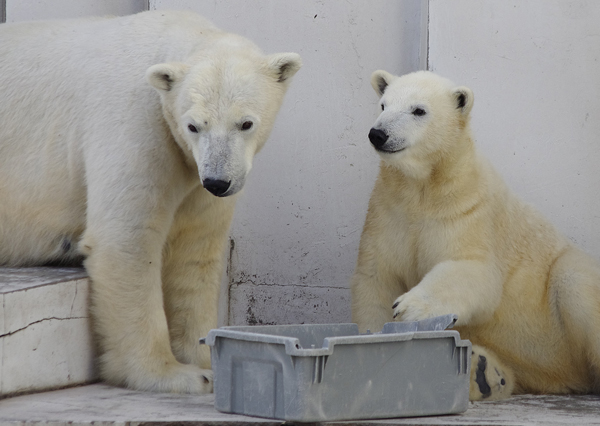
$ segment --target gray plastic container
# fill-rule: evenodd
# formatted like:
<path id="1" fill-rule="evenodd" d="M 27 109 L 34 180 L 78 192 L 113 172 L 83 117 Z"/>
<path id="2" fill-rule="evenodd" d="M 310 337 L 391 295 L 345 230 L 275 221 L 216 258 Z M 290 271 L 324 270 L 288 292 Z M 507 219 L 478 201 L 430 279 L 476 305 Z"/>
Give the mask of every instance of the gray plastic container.
<path id="1" fill-rule="evenodd" d="M 457 318 L 454 314 L 417 322 L 386 323 L 380 333 L 360 335 L 356 324 L 257 326 L 224 327 L 210 331 L 207 337 L 200 340 L 211 347 L 212 368 L 214 373 L 215 408 L 222 412 L 293 421 L 308 422 L 435 415 L 465 412 L 468 406 L 471 344 L 468 340 L 461 340 L 458 332 L 446 329 L 454 324 Z"/>

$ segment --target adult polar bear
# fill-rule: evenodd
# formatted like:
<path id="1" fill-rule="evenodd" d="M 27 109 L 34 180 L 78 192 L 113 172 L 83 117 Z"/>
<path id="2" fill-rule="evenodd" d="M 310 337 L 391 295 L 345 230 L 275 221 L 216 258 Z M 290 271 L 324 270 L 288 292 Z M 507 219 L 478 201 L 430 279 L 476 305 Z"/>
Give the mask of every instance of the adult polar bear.
<path id="1" fill-rule="evenodd" d="M 294 52 L 264 56 L 254 44 L 241 37 L 220 31 L 209 22 L 191 12 L 147 12 L 125 17 L 0 25 L 0 261 L 2 265 L 15 266 L 74 260 L 82 255 L 93 283 L 92 312 L 101 350 L 100 365 L 102 377 L 112 383 L 136 389 L 169 392 L 202 393 L 212 391 L 209 351 L 199 348 L 198 339 L 216 325 L 216 311 L 223 253 L 235 201 L 234 195 L 242 188 L 253 157 L 267 139 L 291 77 L 301 66 L 300 57 Z"/>
<path id="2" fill-rule="evenodd" d="M 473 343 L 470 399 L 498 399 L 516 393 L 586 393 L 600 391 L 600 268 L 594 260 L 575 247 L 538 213 L 511 193 L 489 163 L 477 154 L 470 131 L 469 116 L 474 101 L 470 88 L 459 87 L 429 72 L 419 72 L 399 77 L 377 70 L 372 77 L 372 85 L 379 95 L 382 112 L 368 136 L 382 158 L 379 176 L 372 194 L 361 240 L 357 265 L 352 281 L 352 316 L 362 329 L 378 329 L 393 316 L 402 320 L 418 320 L 452 312 L 458 315 L 457 330 Z"/>

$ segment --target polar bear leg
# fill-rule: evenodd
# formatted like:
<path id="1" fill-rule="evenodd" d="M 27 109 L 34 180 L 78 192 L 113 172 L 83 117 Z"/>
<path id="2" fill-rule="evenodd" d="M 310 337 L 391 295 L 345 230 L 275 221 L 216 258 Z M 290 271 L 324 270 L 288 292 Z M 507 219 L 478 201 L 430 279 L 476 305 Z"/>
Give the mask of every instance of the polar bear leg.
<path id="1" fill-rule="evenodd" d="M 513 372 L 507 367 L 502 364 L 494 354 L 478 345 L 474 345 L 472 349 L 472 354 L 470 380 L 470 386 L 469 399 L 473 401 L 486 400 L 484 401 L 505 399 L 511 395 L 515 384 Z"/>
<path id="2" fill-rule="evenodd" d="M 591 364 L 591 372 L 595 380 L 591 388 L 582 388 L 581 392 L 589 392 L 600 393 L 600 265 L 596 260 L 577 248 L 569 246 L 555 261 L 550 272 L 549 291 L 549 301 L 555 317 L 561 324 L 565 331 L 565 335 L 569 340 L 573 353 L 578 353 L 582 355 L 579 362 Z"/>
<path id="3" fill-rule="evenodd" d="M 388 302 L 398 295 L 402 290 L 397 280 L 392 279 L 388 280 L 382 277 L 368 276 L 360 272 L 356 272 L 352 278 L 351 284 L 352 316 L 352 322 L 356 323 L 359 327 L 360 332 L 364 333 L 368 330 L 375 332 L 380 331 L 385 323 L 393 321 L 391 304 Z"/>
<path id="4" fill-rule="evenodd" d="M 458 316 L 457 326 L 471 325 L 484 322 L 490 319 L 500 303 L 502 296 L 502 284 L 501 277 L 494 266 L 484 262 L 473 260 L 449 260 L 436 264 L 425 276 L 418 285 L 396 299 L 393 304 L 394 312 L 394 319 L 406 321 L 416 321 L 452 313 Z"/>
<path id="5" fill-rule="evenodd" d="M 355 271 L 351 280 L 351 298 L 352 304 L 351 308 L 352 322 L 357 324 L 361 333 L 365 333 L 368 329 L 374 332 L 380 331 L 385 323 L 393 321 L 393 312 L 390 301 L 405 291 L 398 277 L 386 268 L 379 266 L 379 257 L 373 254 L 377 251 L 370 246 L 370 241 L 363 234 L 361 238 L 359 254 Z"/>
<path id="6" fill-rule="evenodd" d="M 210 368 L 210 357 L 209 348 L 199 344 L 199 339 L 206 336 L 209 330 L 217 327 L 217 311 L 226 242 L 235 204 L 235 197 L 217 198 L 201 187 L 189 194 L 178 210 L 171 228 L 164 253 L 163 280 L 163 291 L 172 349 L 176 357 L 180 362 L 198 365 L 202 368 Z"/>
<path id="7" fill-rule="evenodd" d="M 185 194 L 180 175 L 170 170 L 177 170 L 170 161 L 173 157 L 165 155 L 158 150 L 136 151 L 135 156 L 123 155 L 112 155 L 101 150 L 104 144 L 91 145 L 99 150 L 91 153 L 99 165 L 88 168 L 87 226 L 80 244 L 86 256 L 85 265 L 92 282 L 91 312 L 100 352 L 99 365 L 101 377 L 109 383 L 144 391 L 191 393 L 204 393 L 212 391 L 212 374 L 195 366 L 180 364 L 172 353 L 164 307 L 161 275 L 163 250 L 174 215 Z M 163 157 L 160 161 L 142 157 L 156 152 Z M 152 170 L 141 168 L 140 164 L 154 165 Z M 129 158 L 136 158 L 141 160 L 122 164 Z"/>
<path id="8" fill-rule="evenodd" d="M 163 308 L 160 273 L 160 250 L 155 254 L 144 253 L 144 262 L 130 257 L 134 253 L 121 250 L 114 240 L 109 244 L 97 240 L 89 233 L 84 241 L 90 253 L 85 264 L 92 280 L 92 308 L 94 327 L 99 340 L 101 352 L 99 361 L 101 377 L 110 383 L 140 390 L 164 392 L 199 393 L 211 392 L 211 372 L 204 372 L 197 367 L 184 365 L 177 362 L 171 351 L 166 319 Z M 139 244 L 154 245 L 155 243 L 146 241 Z"/>

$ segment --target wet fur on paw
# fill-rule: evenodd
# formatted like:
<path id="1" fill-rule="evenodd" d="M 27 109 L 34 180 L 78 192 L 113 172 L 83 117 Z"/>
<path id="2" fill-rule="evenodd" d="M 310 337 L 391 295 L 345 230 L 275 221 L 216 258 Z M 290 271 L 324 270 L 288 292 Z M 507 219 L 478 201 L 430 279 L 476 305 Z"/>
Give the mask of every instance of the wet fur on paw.
<path id="1" fill-rule="evenodd" d="M 511 394 L 514 387 L 514 378 L 511 371 L 508 368 L 501 364 L 497 357 L 481 347 L 473 346 L 470 380 L 470 400 L 475 401 L 481 401 L 498 400 L 508 398 Z"/>

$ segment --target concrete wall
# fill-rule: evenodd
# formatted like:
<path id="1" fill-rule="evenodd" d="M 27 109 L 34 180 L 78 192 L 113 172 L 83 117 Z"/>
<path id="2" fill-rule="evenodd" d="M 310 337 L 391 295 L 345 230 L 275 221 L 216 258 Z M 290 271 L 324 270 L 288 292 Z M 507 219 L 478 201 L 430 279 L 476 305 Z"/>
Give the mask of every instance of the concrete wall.
<path id="1" fill-rule="evenodd" d="M 596 257 L 600 257 L 600 120 L 600 1 L 535 0 L 521 1 L 429 0 L 429 63 L 430 69 L 472 89 L 476 95 L 472 117 L 473 128 L 480 148 L 493 162 L 509 184 L 522 198 L 536 206 L 576 243 Z"/>
<path id="2" fill-rule="evenodd" d="M 233 324 L 341 322 L 350 320 L 349 279 L 353 271 L 368 199 L 378 168 L 378 160 L 367 139 L 368 131 L 378 113 L 377 98 L 369 84 L 371 72 L 381 67 L 400 74 L 419 69 L 420 28 L 422 1 L 418 0 L 403 1 L 389 0 L 373 2 L 234 0 L 219 2 L 199 0 L 150 0 L 150 9 L 190 9 L 201 13 L 223 29 L 241 34 L 255 41 L 265 52 L 294 51 L 303 56 L 304 66 L 295 77 L 268 143 L 257 157 L 247 185 L 238 205 L 231 233 L 232 246 L 228 279 L 230 307 L 224 306 L 221 321 Z"/>

